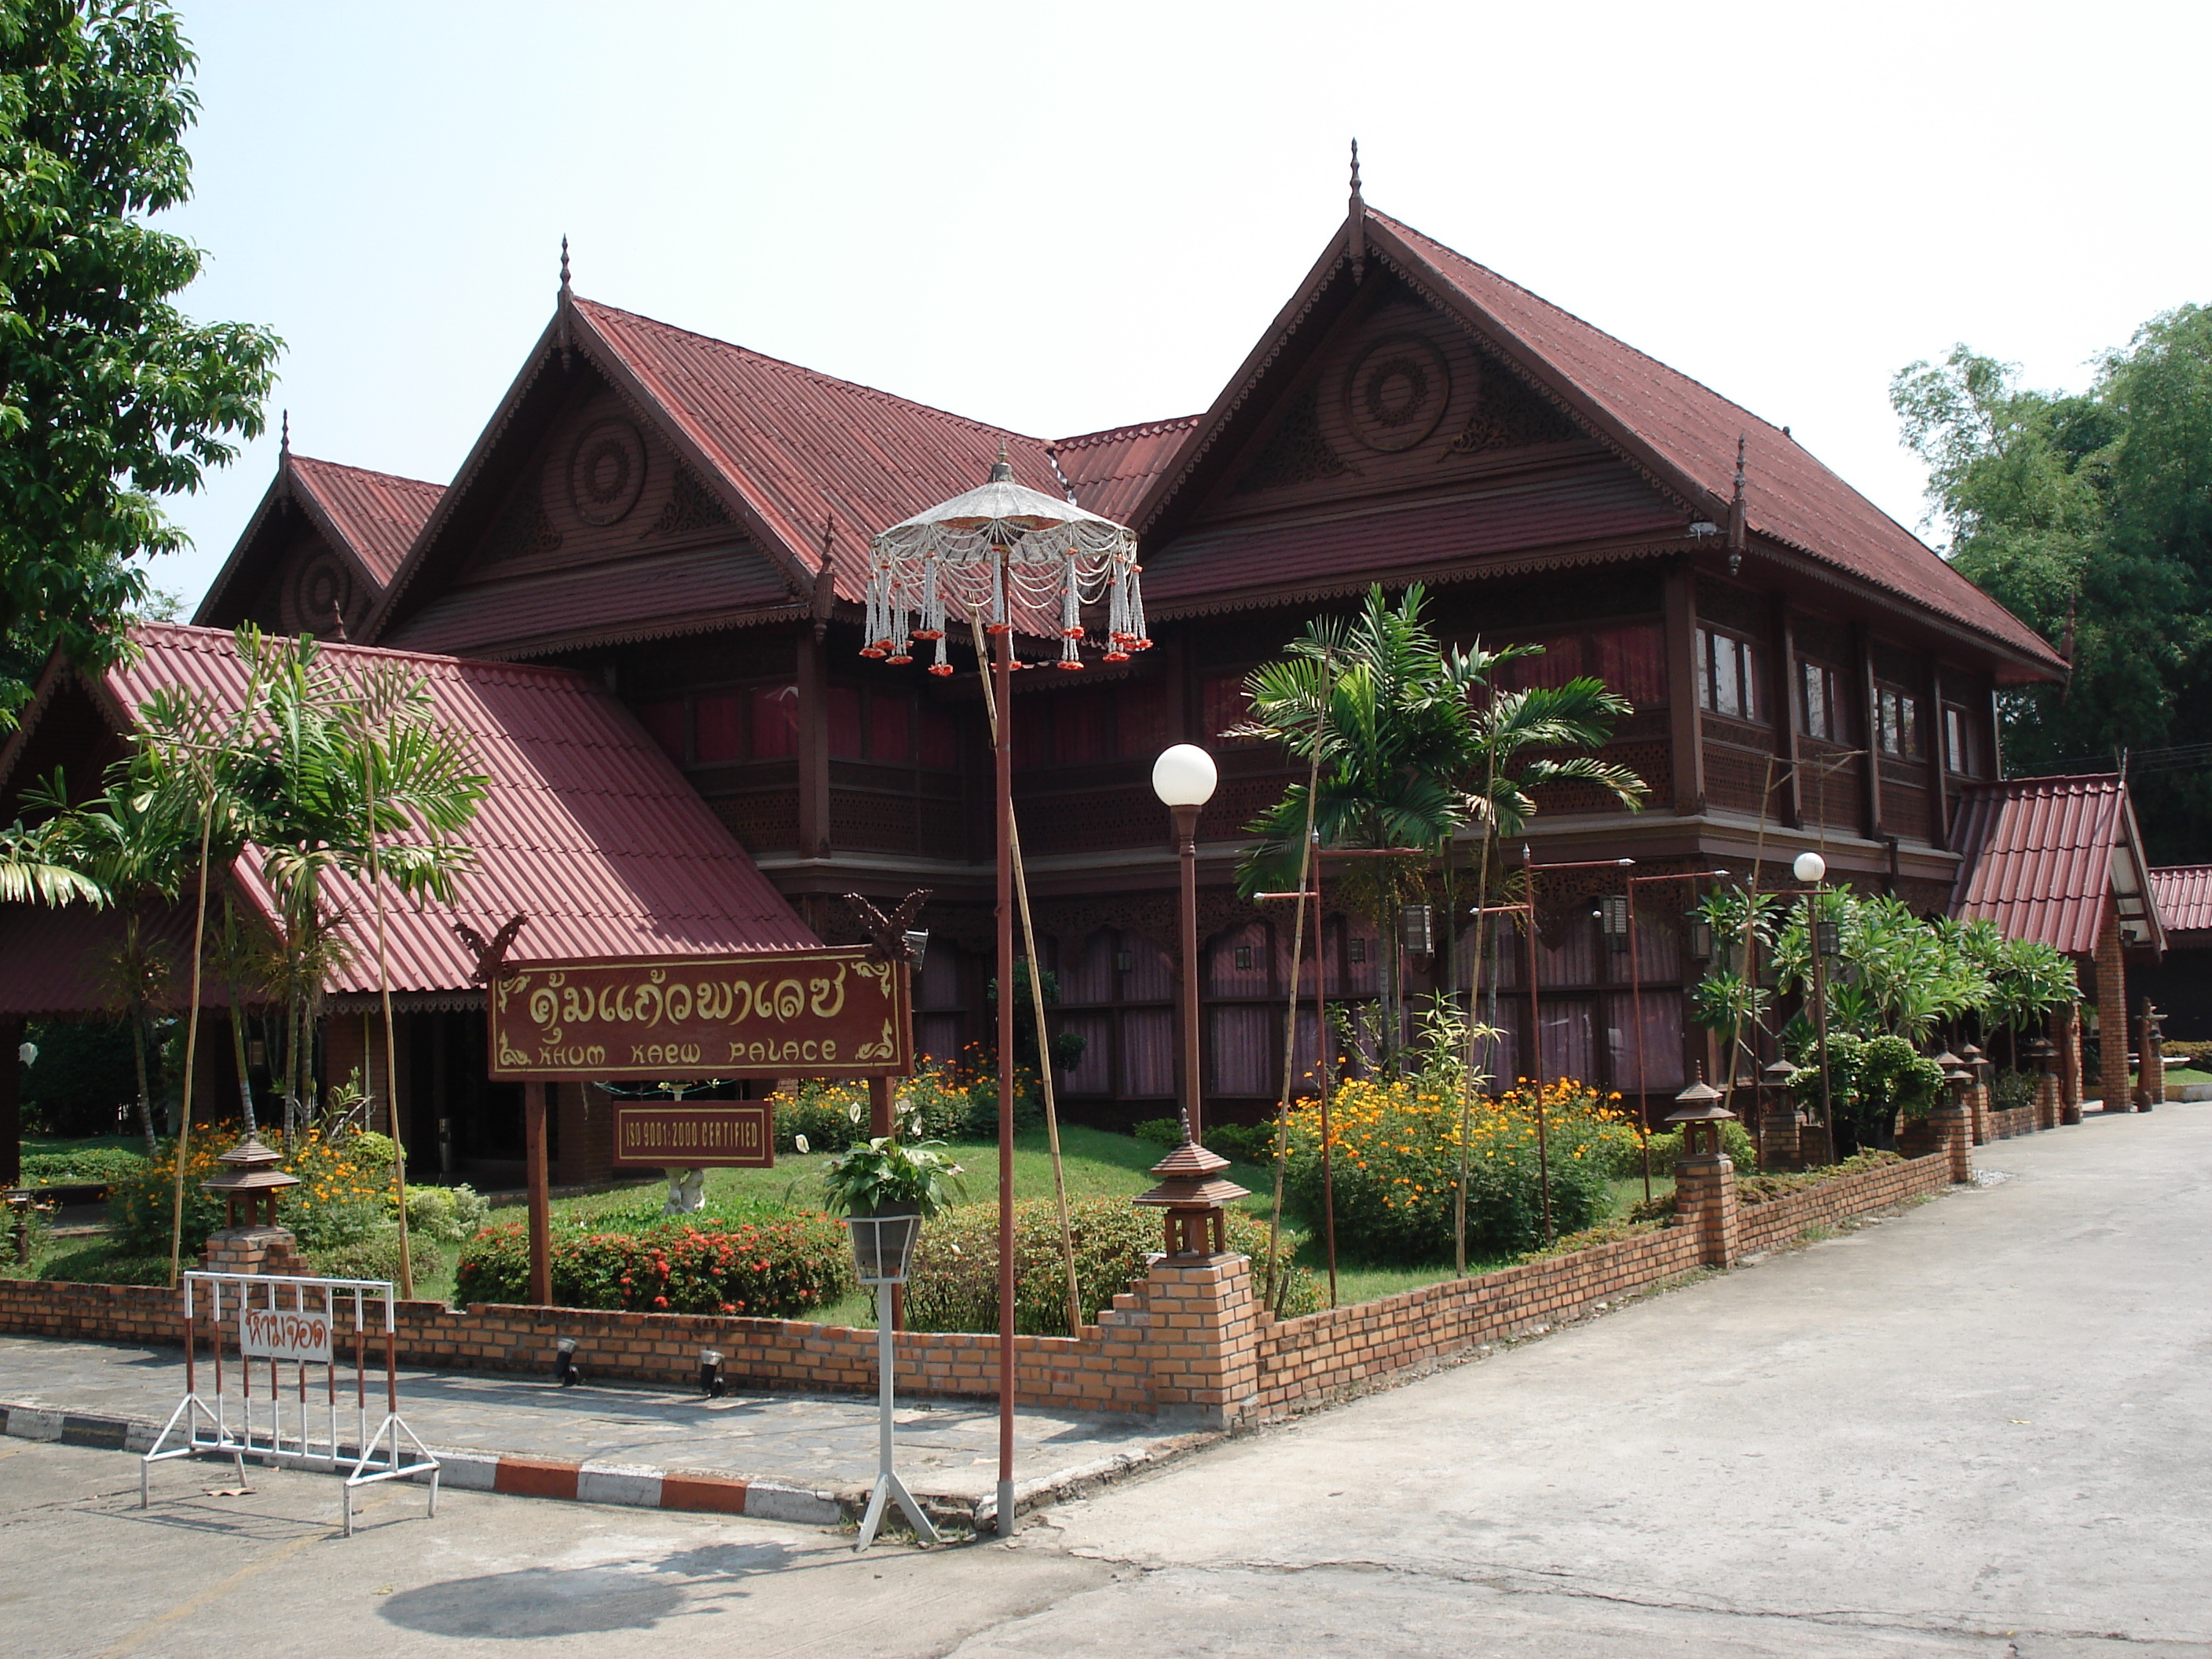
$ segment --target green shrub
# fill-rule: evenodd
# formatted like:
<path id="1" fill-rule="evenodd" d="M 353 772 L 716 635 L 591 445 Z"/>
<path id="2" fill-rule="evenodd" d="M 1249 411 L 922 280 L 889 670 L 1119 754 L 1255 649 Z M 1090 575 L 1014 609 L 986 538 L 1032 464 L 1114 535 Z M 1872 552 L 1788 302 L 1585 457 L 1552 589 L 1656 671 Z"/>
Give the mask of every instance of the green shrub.
<path id="1" fill-rule="evenodd" d="M 396 1224 L 386 1223 L 362 1238 L 348 1243 L 326 1246 L 305 1255 L 312 1272 L 323 1277 L 387 1280 L 396 1284 L 401 1279 L 398 1231 Z M 412 1273 L 417 1280 L 443 1273 L 446 1258 L 436 1242 L 418 1233 L 410 1233 L 409 1249 Z"/>
<path id="2" fill-rule="evenodd" d="M 464 1243 L 489 1224 L 489 1203 L 465 1182 L 449 1187 L 410 1185 L 407 1190 L 408 1224 L 411 1234 L 449 1244 Z"/>
<path id="3" fill-rule="evenodd" d="M 1738 1203 L 1744 1205 L 1759 1205 L 1796 1193 L 1816 1188 L 1840 1176 L 1905 1161 L 1895 1151 L 1877 1149 L 1860 1152 L 1836 1164 L 1800 1171 L 1784 1171 L 1738 1176 L 1735 1185 Z"/>
<path id="4" fill-rule="evenodd" d="M 277 1221 L 294 1232 L 303 1254 L 365 1238 L 391 1212 L 391 1140 L 378 1134 L 349 1135 L 331 1142 L 311 1132 L 299 1138 L 278 1167 L 301 1178 L 301 1184 L 279 1194 Z M 143 1161 L 137 1170 L 110 1184 L 110 1232 L 122 1252 L 167 1255 L 170 1245 L 176 1167 L 174 1142 L 165 1141 L 158 1157 Z M 241 1134 L 237 1123 L 219 1121 L 193 1127 L 184 1188 L 183 1251 L 196 1257 L 210 1233 L 224 1225 L 224 1205 L 201 1185 L 224 1170 L 219 1156 L 238 1142 Z"/>
<path id="5" fill-rule="evenodd" d="M 952 1067 L 933 1063 L 923 1066 L 914 1077 L 896 1081 L 893 1098 L 900 1137 L 908 1139 L 964 1140 L 996 1138 L 995 1086 L 964 1079 Z M 870 1139 L 871 1108 L 869 1087 L 865 1084 L 807 1079 L 794 1095 L 779 1091 L 770 1097 L 778 1152 L 794 1152 L 803 1135 L 808 1152 L 839 1152 Z M 1025 1102 L 1017 1113 L 1017 1128 L 1030 1127 L 1042 1121 L 1041 1106 Z"/>
<path id="6" fill-rule="evenodd" d="M 673 1223 L 635 1234 L 579 1231 L 555 1237 L 550 1249 L 552 1290 L 556 1304 L 580 1308 L 784 1317 L 804 1314 L 837 1299 L 852 1287 L 851 1253 L 845 1227 L 818 1213 L 724 1229 Z M 457 1275 L 457 1301 L 515 1304 L 527 1298 L 528 1247 L 523 1223 L 487 1228 L 465 1247 Z"/>
<path id="7" fill-rule="evenodd" d="M 1250 1126 L 1225 1123 L 1205 1127 L 1201 1134 L 1202 1143 L 1209 1149 L 1234 1160 L 1257 1164 L 1271 1164 L 1274 1154 L 1276 1129 L 1273 1123 Z M 1171 1150 L 1183 1143 L 1183 1127 L 1178 1118 L 1159 1118 L 1142 1121 L 1132 1125 L 1130 1132 L 1136 1139 Z"/>
<path id="8" fill-rule="evenodd" d="M 1727 1120 L 1720 1124 L 1722 1150 L 1740 1172 L 1756 1168 L 1757 1147 L 1741 1121 Z M 1684 1132 L 1680 1127 L 1650 1135 L 1650 1169 L 1656 1176 L 1667 1176 L 1684 1155 Z M 1617 1146 L 1611 1172 L 1614 1179 L 1638 1179 L 1644 1170 L 1643 1148 L 1632 1132 L 1625 1144 Z"/>
<path id="9" fill-rule="evenodd" d="M 1341 1252 L 1381 1264 L 1427 1263 L 1450 1258 L 1454 1247 L 1461 1105 L 1454 1094 L 1411 1081 L 1362 1080 L 1341 1083 L 1332 1097 L 1333 1177 L 1337 1241 Z M 1516 1090 L 1493 1102 L 1478 1099 L 1471 1109 L 1468 1141 L 1468 1246 L 1470 1255 L 1492 1258 L 1518 1256 L 1544 1237 L 1536 1099 Z M 1607 1110 L 1593 1089 L 1564 1079 L 1543 1091 L 1553 1233 L 1572 1233 L 1595 1222 L 1607 1209 L 1613 1169 L 1636 1135 L 1627 1123 Z M 1322 1213 L 1322 1180 L 1318 1103 L 1308 1102 L 1291 1114 L 1289 1185 L 1308 1218 Z"/>
<path id="10" fill-rule="evenodd" d="M 109 1184 L 139 1173 L 147 1161 L 143 1151 L 102 1143 L 53 1152 L 27 1152 L 21 1157 L 21 1180 L 30 1185 Z"/>
<path id="11" fill-rule="evenodd" d="M 994 1333 L 1000 1327 L 996 1205 L 962 1206 L 924 1224 L 904 1296 L 908 1322 L 915 1329 Z M 1080 1316 L 1086 1324 L 1144 1273 L 1164 1242 L 1158 1214 L 1115 1197 L 1073 1200 L 1068 1209 L 1075 1249 Z M 1066 1273 L 1054 1200 L 1022 1200 L 1015 1205 L 1016 1331 L 1024 1334 L 1066 1335 Z M 1287 1317 L 1317 1308 L 1321 1300 L 1310 1272 L 1286 1262 L 1300 1242 L 1297 1234 L 1285 1232 L 1283 1305 Z M 1265 1255 L 1266 1228 L 1239 1212 L 1229 1212 L 1229 1248 L 1254 1257 L 1255 1273 Z"/>
<path id="12" fill-rule="evenodd" d="M 1994 1109 L 2007 1110 L 2033 1106 L 2039 1078 L 2036 1073 L 2002 1069 L 1994 1072 L 1991 1087 L 1991 1103 Z"/>

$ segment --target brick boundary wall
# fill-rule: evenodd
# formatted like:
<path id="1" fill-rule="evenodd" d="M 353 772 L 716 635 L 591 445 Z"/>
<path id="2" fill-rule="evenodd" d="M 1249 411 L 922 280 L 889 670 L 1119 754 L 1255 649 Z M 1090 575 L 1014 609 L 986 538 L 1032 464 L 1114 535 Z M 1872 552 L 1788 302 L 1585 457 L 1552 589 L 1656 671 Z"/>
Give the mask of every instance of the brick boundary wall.
<path id="1" fill-rule="evenodd" d="M 2039 1121 L 2040 1115 L 2038 1106 L 2032 1105 L 1993 1111 L 1989 1114 L 1990 1138 L 1995 1139 L 2012 1138 L 2038 1132 L 2047 1126 Z"/>
<path id="2" fill-rule="evenodd" d="M 1015 1337 L 1018 1396 L 1024 1404 L 1158 1417 L 1211 1427 L 1285 1414 L 1404 1368 L 1559 1322 L 1668 1279 L 1790 1242 L 1808 1230 L 1945 1189 L 1958 1162 L 1945 1147 L 1928 1156 L 1853 1174 L 1764 1204 L 1738 1204 L 1727 1159 L 1690 1160 L 1677 1168 L 1681 1221 L 1591 1248 L 1279 1322 L 1256 1307 L 1247 1259 L 1234 1255 L 1162 1261 L 1077 1337 Z M 400 1363 L 441 1370 L 550 1374 L 556 1337 L 574 1337 L 585 1379 L 692 1388 L 702 1346 L 722 1350 L 726 1376 L 738 1386 L 836 1393 L 873 1391 L 875 1332 L 807 1322 L 477 1304 L 459 1311 L 429 1302 L 401 1302 L 397 1313 Z M 180 1346 L 185 1334 L 178 1295 L 163 1288 L 0 1279 L 0 1331 L 95 1341 Z M 994 1397 L 999 1339 L 990 1334 L 901 1333 L 896 1339 L 899 1392 L 911 1397 Z"/>

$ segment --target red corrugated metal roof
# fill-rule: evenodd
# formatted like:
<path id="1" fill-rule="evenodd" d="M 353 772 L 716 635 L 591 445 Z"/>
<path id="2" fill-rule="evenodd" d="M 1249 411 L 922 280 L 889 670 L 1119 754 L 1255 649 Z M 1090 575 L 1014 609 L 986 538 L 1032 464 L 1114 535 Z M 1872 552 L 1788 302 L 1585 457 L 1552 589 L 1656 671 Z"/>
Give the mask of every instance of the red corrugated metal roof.
<path id="1" fill-rule="evenodd" d="M 1042 441 L 973 421 L 596 302 L 577 298 L 575 313 L 636 378 L 794 562 L 818 570 L 825 514 L 834 506 L 839 520 L 836 583 L 838 598 L 857 603 L 865 598 L 869 538 L 922 509 L 975 487 L 986 477 L 1003 444 L 1019 483 L 1054 495 L 1060 494 Z"/>
<path id="2" fill-rule="evenodd" d="M 495 583 L 451 587 L 402 622 L 382 643 L 403 649 L 434 652 L 463 650 L 486 657 L 554 652 L 580 642 L 606 643 L 708 631 L 793 602 L 789 588 L 765 556 L 749 547 L 698 549 L 572 568 L 511 574 Z"/>
<path id="3" fill-rule="evenodd" d="M 2148 874 L 2161 920 L 2169 933 L 2212 930 L 2212 864 L 2152 868 Z"/>
<path id="4" fill-rule="evenodd" d="M 1323 516 L 1303 515 L 1291 525 L 1244 525 L 1185 534 L 1146 564 L 1146 604 L 1160 617 L 1255 604 L 1263 594 L 1358 590 L 1376 574 L 1418 575 L 1428 570 L 1456 568 L 1498 554 L 1601 541 L 1672 536 L 1680 515 L 1643 480 L 1610 462 L 1599 471 L 1517 483 L 1447 501 L 1407 505 L 1366 502 Z"/>
<path id="5" fill-rule="evenodd" d="M 1164 470 L 1202 416 L 1195 416 L 1142 423 L 1060 439 L 1052 447 L 1060 469 L 1076 489 L 1078 502 L 1087 509 L 1125 523 L 1152 482 Z"/>
<path id="6" fill-rule="evenodd" d="M 397 660 L 425 678 L 439 715 L 469 733 L 493 785 L 469 837 L 480 865 L 466 879 L 457 911 L 387 902 L 386 925 L 392 989 L 440 992 L 466 987 L 474 963 L 449 924 L 465 920 L 487 934 L 518 909 L 531 916 L 515 951 L 524 957 L 781 949 L 818 942 L 672 764 L 601 685 L 566 671 L 356 647 L 325 646 L 322 660 L 339 672 Z M 131 711 L 162 686 L 197 689 L 223 702 L 241 696 L 245 675 L 228 632 L 174 624 L 145 624 L 134 630 L 138 659 L 108 673 L 105 686 L 121 710 Z M 357 958 L 331 988 L 342 994 L 375 988 L 373 913 L 364 889 L 341 878 L 328 886 L 329 901 L 349 915 Z M 241 864 L 240 884 L 267 909 L 257 860 Z"/>
<path id="7" fill-rule="evenodd" d="M 2036 939 L 2076 957 L 2092 955 L 2111 900 L 2136 900 L 2134 913 L 2142 915 L 2140 845 L 2124 780 L 2118 774 L 2030 778 L 1968 786 L 1962 791 L 1953 837 L 1962 858 L 1951 908 L 1955 917 L 1990 919 L 2007 938 Z M 2153 943 L 2160 942 L 2157 912 L 2148 911 Z M 2115 861 L 2124 864 L 2124 878 L 2116 888 Z"/>
<path id="8" fill-rule="evenodd" d="M 57 908 L 30 905 L 0 904 L 0 1014 L 35 1018 L 75 1017 L 110 1007 L 106 968 L 119 942 L 124 921 L 120 914 L 79 904 Z M 144 938 L 178 965 L 190 963 L 193 918 L 188 904 L 164 908 L 144 921 Z M 167 986 L 164 1005 L 179 1012 L 187 1006 L 191 987 L 187 973 L 179 973 Z M 203 977 L 202 1006 L 222 1007 L 227 1000 L 222 982 L 212 975 Z M 38 1079 L 26 1075 L 27 1091 L 35 1096 Z"/>
<path id="9" fill-rule="evenodd" d="M 1780 430 L 1718 393 L 1410 228 L 1369 209 L 1367 218 L 1385 252 L 1397 250 L 1474 304 L 1556 374 L 1699 489 L 1724 501 L 1731 493 L 1739 434 L 1748 434 L 1747 506 L 1748 527 L 1985 634 L 2057 675 L 2065 665 L 2048 643 Z"/>
<path id="10" fill-rule="evenodd" d="M 296 487 L 311 495 L 380 588 L 389 581 L 443 493 L 443 485 L 305 457 L 294 453 L 287 458 Z"/>

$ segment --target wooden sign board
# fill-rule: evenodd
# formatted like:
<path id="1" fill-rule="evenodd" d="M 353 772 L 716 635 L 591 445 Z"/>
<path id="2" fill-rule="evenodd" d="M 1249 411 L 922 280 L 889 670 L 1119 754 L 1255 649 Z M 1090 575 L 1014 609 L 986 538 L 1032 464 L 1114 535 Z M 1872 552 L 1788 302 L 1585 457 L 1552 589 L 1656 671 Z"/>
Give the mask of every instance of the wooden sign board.
<path id="1" fill-rule="evenodd" d="M 903 965 L 874 959 L 864 946 L 732 955 L 542 961 L 517 963 L 489 988 L 489 1076 L 518 1080 L 647 1081 L 908 1075 L 914 1063 L 908 974 Z"/>
<path id="2" fill-rule="evenodd" d="M 774 1163 L 772 1110 L 768 1102 L 694 1103 L 623 1101 L 614 1107 L 615 1158 L 616 1165 L 675 1168 L 773 1168 Z"/>

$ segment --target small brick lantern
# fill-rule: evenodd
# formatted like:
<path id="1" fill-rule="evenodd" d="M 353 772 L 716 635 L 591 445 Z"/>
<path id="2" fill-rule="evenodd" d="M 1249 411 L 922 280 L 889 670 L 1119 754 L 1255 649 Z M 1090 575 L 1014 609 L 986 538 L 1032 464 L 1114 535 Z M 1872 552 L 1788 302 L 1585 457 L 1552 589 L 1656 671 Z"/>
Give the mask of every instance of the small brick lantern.
<path id="1" fill-rule="evenodd" d="M 301 1178 L 278 1169 L 283 1155 L 251 1137 L 217 1158 L 226 1168 L 224 1172 L 201 1182 L 202 1190 L 222 1197 L 227 1207 L 226 1230 L 276 1227 L 276 1200 L 282 1190 L 301 1184 Z"/>
<path id="2" fill-rule="evenodd" d="M 1136 1205 L 1164 1208 L 1165 1249 L 1170 1257 L 1225 1253 L 1225 1221 L 1223 1205 L 1249 1194 L 1241 1185 L 1218 1177 L 1217 1172 L 1229 1166 L 1229 1161 L 1193 1139 L 1187 1111 L 1182 1117 L 1183 1142 L 1151 1170 L 1161 1184 L 1131 1200 Z"/>
<path id="3" fill-rule="evenodd" d="M 1663 1121 L 1683 1126 L 1685 1160 L 1699 1158 L 1717 1158 L 1722 1156 L 1720 1124 L 1736 1120 L 1737 1115 L 1726 1106 L 1723 1093 L 1704 1080 L 1701 1066 L 1693 1082 L 1676 1095 L 1677 1108 Z M 1704 1144 L 1700 1146 L 1699 1131 L 1704 1131 Z"/>

